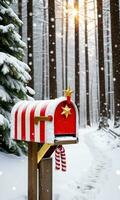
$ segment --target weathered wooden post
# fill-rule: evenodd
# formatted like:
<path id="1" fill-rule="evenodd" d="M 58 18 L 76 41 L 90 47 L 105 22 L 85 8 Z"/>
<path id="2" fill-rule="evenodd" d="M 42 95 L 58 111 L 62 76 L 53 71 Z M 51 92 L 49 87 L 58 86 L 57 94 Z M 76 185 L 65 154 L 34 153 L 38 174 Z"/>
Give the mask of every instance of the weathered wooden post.
<path id="1" fill-rule="evenodd" d="M 65 92 L 65 97 L 62 97 L 50 100 L 32 101 L 21 101 L 14 106 L 12 110 L 12 123 L 11 134 L 12 138 L 16 140 L 20 140 L 29 142 L 28 147 L 29 145 L 28 154 L 28 200 L 37 200 L 37 196 L 39 196 L 39 200 L 52 200 L 52 160 L 50 157 L 56 148 L 58 147 L 59 151 L 62 147 L 63 149 L 62 144 L 75 144 L 78 140 L 78 113 L 77 108 L 73 101 L 71 101 L 71 96 L 72 92 L 69 87 Z M 37 175 L 37 170 L 39 170 L 39 182 Z M 65 171 L 63 165 L 61 170 Z"/>
<path id="2" fill-rule="evenodd" d="M 43 158 L 39 164 L 39 200 L 52 200 L 52 158 Z"/>
<path id="3" fill-rule="evenodd" d="M 29 142 L 28 147 L 28 199 L 31 200 L 37 200 L 37 143 L 33 143 Z"/>

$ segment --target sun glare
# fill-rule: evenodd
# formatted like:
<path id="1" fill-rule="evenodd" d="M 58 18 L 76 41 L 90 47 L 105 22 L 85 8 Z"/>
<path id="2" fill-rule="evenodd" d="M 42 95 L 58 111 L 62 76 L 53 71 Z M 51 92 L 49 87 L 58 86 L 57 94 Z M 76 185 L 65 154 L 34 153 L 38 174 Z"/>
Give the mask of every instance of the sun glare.
<path id="1" fill-rule="evenodd" d="M 71 13 L 74 17 L 77 16 L 77 12 L 78 13 L 76 9 L 74 7 L 71 12 Z"/>
<path id="2" fill-rule="evenodd" d="M 78 12 L 75 8 L 71 8 L 69 11 L 69 15 L 70 15 L 74 17 L 76 17 L 78 13 Z M 68 9 L 64 9 L 64 12 L 67 13 L 68 13 Z"/>

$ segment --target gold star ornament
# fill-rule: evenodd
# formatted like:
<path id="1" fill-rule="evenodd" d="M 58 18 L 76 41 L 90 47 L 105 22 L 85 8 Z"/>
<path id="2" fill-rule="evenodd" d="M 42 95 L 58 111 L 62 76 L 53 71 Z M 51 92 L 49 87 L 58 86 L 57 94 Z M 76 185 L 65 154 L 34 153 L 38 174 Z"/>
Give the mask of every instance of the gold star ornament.
<path id="1" fill-rule="evenodd" d="M 70 87 L 64 91 L 65 98 L 66 97 L 71 97 L 71 96 L 73 92 L 70 88 Z"/>
<path id="2" fill-rule="evenodd" d="M 61 114 L 61 115 L 65 115 L 65 116 L 67 119 L 70 114 L 71 116 L 71 111 L 70 113 L 71 107 L 70 109 L 67 105 L 64 107 L 62 107 L 63 111 Z"/>

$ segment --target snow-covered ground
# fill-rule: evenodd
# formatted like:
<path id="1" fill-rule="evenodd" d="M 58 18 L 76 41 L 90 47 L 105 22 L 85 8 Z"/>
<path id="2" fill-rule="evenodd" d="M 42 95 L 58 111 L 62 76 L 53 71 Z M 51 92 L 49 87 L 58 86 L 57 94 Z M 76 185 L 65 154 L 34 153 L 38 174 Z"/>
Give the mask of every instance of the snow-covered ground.
<path id="1" fill-rule="evenodd" d="M 119 200 L 120 198 L 120 142 L 118 139 L 114 139 L 113 137 L 102 131 L 98 131 L 96 127 L 92 128 L 80 129 L 79 143 L 75 145 L 65 145 L 67 160 L 67 172 L 63 172 L 54 170 L 54 154 L 53 157 L 53 200 L 115 200 Z M 17 157 L 13 155 L 9 155 L 4 153 L 0 153 L 0 200 L 27 200 L 27 158 L 23 156 L 24 157 Z"/>

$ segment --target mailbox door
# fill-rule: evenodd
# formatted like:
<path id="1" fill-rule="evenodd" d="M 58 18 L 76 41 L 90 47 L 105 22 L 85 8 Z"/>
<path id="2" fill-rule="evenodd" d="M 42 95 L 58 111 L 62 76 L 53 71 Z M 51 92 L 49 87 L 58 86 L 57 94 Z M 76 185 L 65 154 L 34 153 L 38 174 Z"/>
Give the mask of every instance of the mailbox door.
<path id="1" fill-rule="evenodd" d="M 54 130 L 55 136 L 65 136 L 63 135 L 70 136 L 68 135 L 72 136 L 76 136 L 76 114 L 74 106 L 72 103 L 68 104 L 66 103 L 68 102 L 64 101 L 60 103 L 57 107 L 55 111 L 54 120 Z M 70 108 L 70 112 L 71 114 L 70 113 L 66 119 L 66 117 L 63 113 L 62 115 L 63 109 L 66 105 Z"/>

